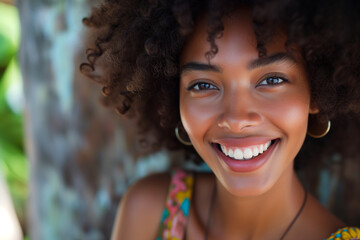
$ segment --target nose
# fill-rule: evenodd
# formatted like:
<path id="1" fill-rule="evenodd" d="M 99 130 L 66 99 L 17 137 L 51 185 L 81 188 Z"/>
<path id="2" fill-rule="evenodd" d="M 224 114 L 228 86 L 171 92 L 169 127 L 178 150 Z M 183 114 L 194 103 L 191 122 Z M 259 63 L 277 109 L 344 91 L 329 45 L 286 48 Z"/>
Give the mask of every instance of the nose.
<path id="1" fill-rule="evenodd" d="M 263 121 L 263 119 L 258 101 L 250 92 L 244 91 L 234 91 L 222 100 L 222 104 L 223 104 L 222 108 L 223 110 L 219 117 L 218 123 L 218 127 L 225 129 L 228 131 L 239 133 L 249 129 L 253 127 L 259 126 Z"/>

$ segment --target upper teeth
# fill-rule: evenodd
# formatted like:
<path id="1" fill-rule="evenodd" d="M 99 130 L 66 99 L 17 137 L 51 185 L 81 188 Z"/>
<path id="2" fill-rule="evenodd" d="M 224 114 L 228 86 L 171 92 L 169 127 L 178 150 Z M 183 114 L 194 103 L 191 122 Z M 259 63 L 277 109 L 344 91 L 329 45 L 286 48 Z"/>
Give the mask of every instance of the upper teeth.
<path id="1" fill-rule="evenodd" d="M 260 154 L 261 154 L 267 150 L 271 143 L 271 140 L 263 144 L 251 146 L 245 148 L 227 147 L 220 145 L 222 151 L 225 155 L 238 160 L 250 159 L 259 155 Z"/>

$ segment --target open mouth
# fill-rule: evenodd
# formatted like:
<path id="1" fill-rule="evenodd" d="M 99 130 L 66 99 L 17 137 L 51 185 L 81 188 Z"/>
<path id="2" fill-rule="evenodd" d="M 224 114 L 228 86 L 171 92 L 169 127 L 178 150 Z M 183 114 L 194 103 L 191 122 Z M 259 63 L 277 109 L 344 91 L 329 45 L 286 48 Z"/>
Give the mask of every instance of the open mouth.
<path id="1" fill-rule="evenodd" d="M 242 161 L 250 160 L 254 158 L 267 152 L 269 149 L 278 139 L 273 139 L 275 140 L 270 140 L 264 144 L 260 144 L 247 147 L 240 148 L 236 147 L 229 147 L 216 143 L 216 147 L 226 156 L 232 159 Z"/>

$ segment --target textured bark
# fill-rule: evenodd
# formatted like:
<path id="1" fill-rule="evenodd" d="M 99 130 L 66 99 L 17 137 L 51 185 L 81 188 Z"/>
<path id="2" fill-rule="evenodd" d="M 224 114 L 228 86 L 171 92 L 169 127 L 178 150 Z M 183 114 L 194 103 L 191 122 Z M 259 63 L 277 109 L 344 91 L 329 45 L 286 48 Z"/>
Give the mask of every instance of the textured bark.
<path id="1" fill-rule="evenodd" d="M 19 0 L 17 4 L 19 8 L 22 27 L 22 40 L 20 54 L 26 102 L 26 138 L 27 152 L 31 166 L 29 209 L 29 233 L 31 238 L 36 240 L 109 239 L 115 213 L 121 196 L 131 181 L 153 169 L 158 170 L 166 167 L 167 160 L 164 154 L 155 159 L 155 167 L 148 164 L 149 160 L 140 160 L 135 166 L 133 154 L 138 150 L 131 124 L 118 116 L 111 110 L 103 108 L 99 103 L 100 88 L 94 83 L 84 78 L 78 71 L 80 63 L 84 61 L 84 28 L 80 20 L 89 14 L 90 7 L 95 1 L 85 0 Z M 141 162 L 146 163 L 143 168 Z"/>

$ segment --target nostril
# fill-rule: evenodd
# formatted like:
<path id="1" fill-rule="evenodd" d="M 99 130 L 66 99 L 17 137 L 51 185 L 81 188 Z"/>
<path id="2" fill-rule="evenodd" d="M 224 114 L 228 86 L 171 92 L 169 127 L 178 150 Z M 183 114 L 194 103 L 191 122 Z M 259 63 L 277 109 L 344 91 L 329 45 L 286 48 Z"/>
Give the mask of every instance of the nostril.
<path id="1" fill-rule="evenodd" d="M 220 128 L 234 132 L 239 132 L 244 130 L 245 129 L 258 126 L 262 124 L 263 120 L 263 118 L 260 114 L 254 113 L 250 113 L 246 115 L 234 115 L 224 114 L 218 122 L 217 125 Z"/>
<path id="2" fill-rule="evenodd" d="M 223 128 L 231 129 L 230 128 L 230 126 L 227 121 L 222 121 L 218 123 L 218 127 Z"/>

